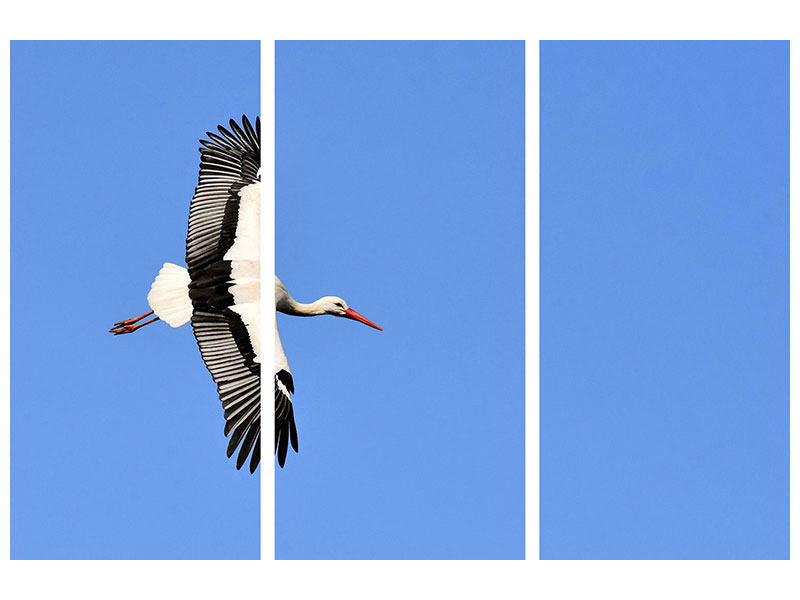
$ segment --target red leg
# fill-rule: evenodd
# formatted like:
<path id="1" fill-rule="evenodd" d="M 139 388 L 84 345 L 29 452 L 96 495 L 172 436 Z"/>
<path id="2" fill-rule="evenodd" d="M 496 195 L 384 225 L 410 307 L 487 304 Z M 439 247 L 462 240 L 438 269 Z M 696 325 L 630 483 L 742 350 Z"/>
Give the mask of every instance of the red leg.
<path id="1" fill-rule="evenodd" d="M 149 311 L 149 312 L 134 318 L 129 319 L 115 323 L 115 325 L 129 325 L 135 323 L 143 318 L 153 314 L 153 310 Z"/>
<path id="2" fill-rule="evenodd" d="M 138 325 L 133 325 L 133 324 L 146 317 L 153 314 L 153 310 L 140 316 L 115 323 L 115 325 L 108 331 L 116 335 L 131 333 L 142 327 L 155 321 L 159 320 L 159 316 Z"/>

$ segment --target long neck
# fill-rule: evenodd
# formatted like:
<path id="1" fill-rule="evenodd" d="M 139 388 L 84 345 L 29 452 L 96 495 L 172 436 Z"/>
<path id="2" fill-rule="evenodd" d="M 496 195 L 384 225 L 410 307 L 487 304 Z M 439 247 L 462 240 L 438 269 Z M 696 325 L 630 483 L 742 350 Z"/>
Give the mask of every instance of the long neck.
<path id="1" fill-rule="evenodd" d="M 287 294 L 286 297 L 278 299 L 276 306 L 277 310 L 285 314 L 296 316 L 314 316 L 326 314 L 321 305 L 323 300 L 321 299 L 309 304 L 306 304 L 297 302 Z"/>

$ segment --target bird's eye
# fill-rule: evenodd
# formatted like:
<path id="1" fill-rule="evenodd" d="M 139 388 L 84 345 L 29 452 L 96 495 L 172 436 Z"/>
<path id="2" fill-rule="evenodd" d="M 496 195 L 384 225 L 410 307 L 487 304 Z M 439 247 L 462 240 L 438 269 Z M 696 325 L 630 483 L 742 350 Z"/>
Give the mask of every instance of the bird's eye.
<path id="1" fill-rule="evenodd" d="M 340 308 L 343 308 L 343 305 L 341 303 L 337 302 L 336 301 L 336 306 Z"/>

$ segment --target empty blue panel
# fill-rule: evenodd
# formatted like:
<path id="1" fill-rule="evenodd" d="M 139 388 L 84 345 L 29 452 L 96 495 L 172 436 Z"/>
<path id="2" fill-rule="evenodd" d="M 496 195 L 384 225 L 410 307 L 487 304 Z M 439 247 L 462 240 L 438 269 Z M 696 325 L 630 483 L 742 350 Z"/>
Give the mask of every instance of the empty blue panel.
<path id="1" fill-rule="evenodd" d="M 541 47 L 541 557 L 547 559 L 788 559 L 789 551 L 789 42 L 542 42 Z"/>

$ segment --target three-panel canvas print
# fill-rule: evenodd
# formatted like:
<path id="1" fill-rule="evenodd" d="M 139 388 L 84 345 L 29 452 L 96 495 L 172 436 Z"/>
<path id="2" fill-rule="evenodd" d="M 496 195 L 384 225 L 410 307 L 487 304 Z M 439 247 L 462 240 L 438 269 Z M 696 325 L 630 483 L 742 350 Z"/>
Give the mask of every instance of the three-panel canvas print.
<path id="1" fill-rule="evenodd" d="M 276 559 L 561 559 L 789 559 L 789 42 L 765 41 L 281 41 L 274 43 L 274 114 L 262 114 L 261 45 L 259 41 L 16 41 L 11 43 L 11 301 L 10 554 L 12 559 L 260 559 L 261 555 L 261 476 L 274 477 L 274 545 Z M 536 71 L 526 64 L 526 46 L 538 48 Z M 536 494 L 538 515 L 526 514 L 526 494 Z M 529 353 L 538 356 L 538 370 L 525 372 Z M 526 95 L 537 94 L 537 111 L 526 110 Z M 536 282 L 525 280 L 536 255 Z M 274 232 L 261 221 L 274 211 Z M 535 446 L 538 465 L 525 464 Z"/>

